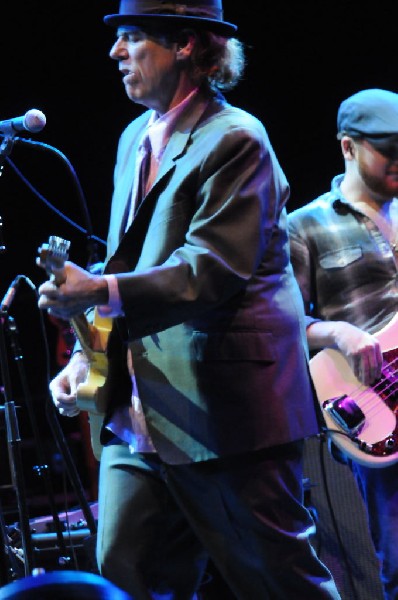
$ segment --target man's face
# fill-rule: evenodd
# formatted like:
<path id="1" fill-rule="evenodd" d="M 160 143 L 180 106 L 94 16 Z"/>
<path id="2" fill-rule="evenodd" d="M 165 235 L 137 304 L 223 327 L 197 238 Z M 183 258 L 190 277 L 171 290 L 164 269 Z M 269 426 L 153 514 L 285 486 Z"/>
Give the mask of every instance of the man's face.
<path id="1" fill-rule="evenodd" d="M 386 140 L 385 143 L 373 143 L 369 140 L 365 139 L 355 140 L 357 152 L 357 159 L 358 171 L 364 182 L 371 191 L 382 199 L 387 199 L 398 196 L 398 140 Z"/>
<path id="2" fill-rule="evenodd" d="M 133 101 L 153 109 L 162 114 L 168 110 L 173 97 L 178 86 L 180 69 L 176 58 L 177 44 L 158 34 L 152 34 L 135 27 L 122 27 L 117 30 L 117 39 L 110 52 L 110 57 L 119 62 L 119 69 L 124 76 L 123 81 L 128 97 Z"/>

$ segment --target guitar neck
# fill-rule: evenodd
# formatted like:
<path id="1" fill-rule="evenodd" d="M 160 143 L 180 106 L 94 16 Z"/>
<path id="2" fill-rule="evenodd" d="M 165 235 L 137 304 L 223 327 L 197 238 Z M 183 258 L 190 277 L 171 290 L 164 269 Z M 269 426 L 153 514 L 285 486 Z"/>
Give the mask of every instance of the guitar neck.
<path id="1" fill-rule="evenodd" d="M 90 358 L 92 354 L 92 337 L 89 323 L 84 313 L 77 316 L 70 319 L 70 323 L 80 343 L 85 354 Z M 64 262 L 62 262 L 57 271 L 49 270 L 51 276 L 57 286 L 61 285 L 66 279 L 66 274 L 64 268 Z"/>
<path id="2" fill-rule="evenodd" d="M 107 317 L 100 317 L 95 307 L 94 310 L 94 319 L 92 325 L 87 319 L 85 314 L 79 315 L 70 319 L 70 323 L 82 347 L 90 362 L 98 352 L 104 353 L 106 348 L 108 335 L 112 327 L 112 319 Z M 58 287 L 66 281 L 66 276 L 65 263 L 68 257 L 68 253 L 70 242 L 59 237 L 55 236 L 50 236 L 48 244 L 43 244 L 39 249 L 39 256 L 40 262 L 45 268 L 50 277 Z"/>
<path id="3" fill-rule="evenodd" d="M 85 315 L 81 314 L 71 319 L 70 322 L 75 333 L 80 343 L 85 354 L 90 358 L 92 351 L 92 338 L 89 324 L 87 319 Z"/>

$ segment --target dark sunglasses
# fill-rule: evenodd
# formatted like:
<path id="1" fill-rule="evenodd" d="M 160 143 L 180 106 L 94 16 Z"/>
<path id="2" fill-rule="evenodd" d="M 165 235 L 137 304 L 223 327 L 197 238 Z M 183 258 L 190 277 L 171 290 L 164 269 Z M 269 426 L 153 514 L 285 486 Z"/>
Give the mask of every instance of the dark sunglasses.
<path id="1" fill-rule="evenodd" d="M 398 135 L 393 135 L 389 136 L 381 137 L 362 136 L 358 139 L 363 139 L 367 141 L 375 150 L 381 154 L 386 158 L 392 161 L 398 160 Z"/>

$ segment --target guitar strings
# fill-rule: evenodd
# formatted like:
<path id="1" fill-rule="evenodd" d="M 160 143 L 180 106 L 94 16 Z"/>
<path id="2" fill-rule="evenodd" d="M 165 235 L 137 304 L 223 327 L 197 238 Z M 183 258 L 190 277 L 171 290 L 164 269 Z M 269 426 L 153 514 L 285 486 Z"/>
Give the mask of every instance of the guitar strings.
<path id="1" fill-rule="evenodd" d="M 393 369 L 393 365 L 398 362 L 398 357 L 394 357 L 392 361 L 383 366 L 382 371 L 382 377 L 372 386 L 370 386 L 364 390 L 362 384 L 358 384 L 357 386 L 353 388 L 352 392 L 350 393 L 350 397 L 354 399 L 359 398 L 364 395 L 365 395 L 368 390 L 372 390 L 376 395 L 380 395 L 385 392 L 396 383 L 395 379 L 398 373 L 398 369 L 394 368 Z M 387 386 L 383 388 L 383 384 L 388 384 Z M 396 391 L 398 392 L 398 388 Z M 394 389 L 392 393 L 394 393 Z"/>
<path id="2" fill-rule="evenodd" d="M 389 399 L 398 391 L 395 388 L 396 381 L 395 380 L 398 370 L 394 367 L 398 360 L 395 356 L 391 362 L 382 367 L 382 377 L 372 386 L 369 389 L 373 391 L 376 396 L 384 396 L 384 401 Z M 360 401 L 365 398 L 362 403 L 361 401 L 360 407 L 366 409 L 368 414 L 374 409 L 376 409 L 380 406 L 384 409 L 384 405 L 377 402 L 372 407 L 372 402 L 374 398 L 374 394 L 368 394 L 368 390 L 362 390 L 359 385 L 357 388 L 358 392 L 357 396 L 357 400 Z M 374 414 L 378 414 L 378 411 Z"/>
<path id="3" fill-rule="evenodd" d="M 361 384 L 352 390 L 350 396 L 364 412 L 366 418 L 371 418 L 373 419 L 386 410 L 386 402 L 398 393 L 396 382 L 398 358 L 394 356 L 393 359 L 382 367 L 382 376 L 374 385 L 369 387 L 364 390 Z M 357 435 L 347 434 L 351 439 L 355 439 Z M 338 433 L 345 433 L 341 431 L 334 431 Z M 395 432 L 395 427 L 391 433 Z M 388 406 L 387 409 L 392 410 Z M 328 430 L 332 432 L 335 430 Z"/>

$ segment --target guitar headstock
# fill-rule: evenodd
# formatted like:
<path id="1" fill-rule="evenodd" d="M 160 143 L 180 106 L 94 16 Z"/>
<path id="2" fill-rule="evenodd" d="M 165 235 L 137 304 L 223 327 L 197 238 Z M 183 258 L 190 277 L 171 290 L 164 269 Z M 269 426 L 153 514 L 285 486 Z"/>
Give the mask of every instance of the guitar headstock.
<path id="1" fill-rule="evenodd" d="M 58 284 L 62 283 L 59 276 L 59 272 L 63 269 L 65 262 L 68 258 L 69 255 L 70 241 L 69 241 L 57 236 L 50 236 L 47 244 L 43 244 L 38 250 L 38 257 L 40 265 L 45 268 L 45 269 L 49 276 L 55 277 L 54 270 L 58 271 L 56 278 Z"/>

